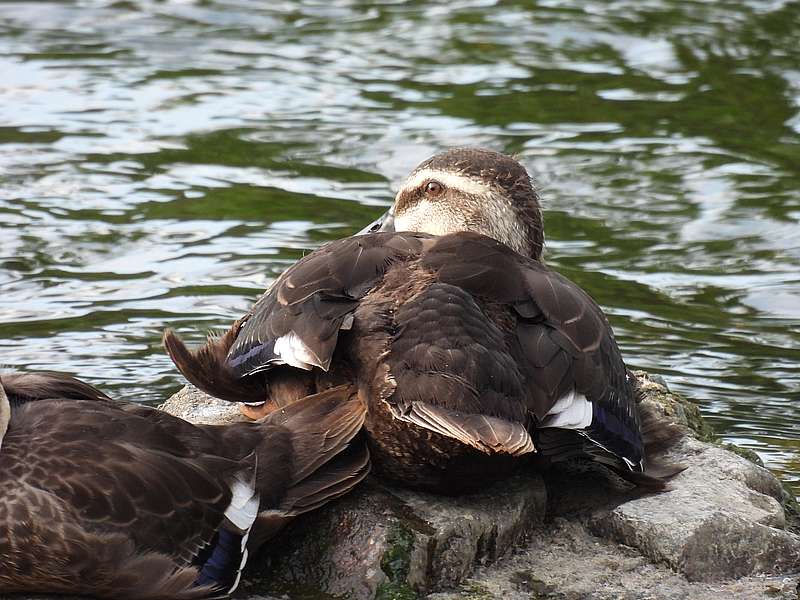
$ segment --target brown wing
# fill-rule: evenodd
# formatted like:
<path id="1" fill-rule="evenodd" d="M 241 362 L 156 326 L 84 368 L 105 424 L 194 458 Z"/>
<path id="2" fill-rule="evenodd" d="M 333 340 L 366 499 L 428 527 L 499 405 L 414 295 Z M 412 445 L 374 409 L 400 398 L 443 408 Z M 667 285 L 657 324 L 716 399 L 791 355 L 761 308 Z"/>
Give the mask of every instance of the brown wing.
<path id="1" fill-rule="evenodd" d="M 196 587 L 197 569 L 160 552 L 144 550 L 135 546 L 128 535 L 101 528 L 93 530 L 81 526 L 72 509 L 63 500 L 31 483 L 6 479 L 0 482 L 0 569 L 0 590 L 7 593 L 21 592 L 30 594 L 34 592 L 87 596 L 115 600 L 184 600 L 209 597 L 211 589 Z"/>
<path id="2" fill-rule="evenodd" d="M 250 548 L 268 538 L 282 524 L 347 492 L 369 472 L 369 455 L 363 440 L 357 439 L 366 411 L 354 388 L 341 387 L 310 397 L 267 417 L 263 422 L 216 426 L 196 426 L 163 412 L 141 405 L 78 399 L 45 399 L 62 379 L 45 377 L 38 382 L 36 401 L 15 406 L 0 457 L 0 549 L 13 549 L 13 561 L 0 564 L 0 583 L 4 589 L 79 592 L 105 597 L 182 598 L 206 596 L 209 589 L 192 587 L 198 572 L 190 565 L 225 522 L 233 479 L 255 482 L 263 515 L 252 532 Z M 16 384 L 14 398 L 22 387 Z"/>
<path id="3" fill-rule="evenodd" d="M 329 368 L 340 330 L 351 327 L 353 312 L 364 295 L 381 280 L 389 266 L 418 255 L 428 235 L 381 233 L 344 239 L 332 242 L 303 258 L 281 275 L 257 302 L 249 314 L 240 319 L 222 337 L 209 339 L 208 344 L 190 351 L 173 331 L 167 330 L 164 336 L 165 348 L 181 373 L 198 388 L 221 399 L 243 402 L 261 402 L 273 396 L 282 396 L 273 386 L 284 385 L 293 390 L 287 396 L 302 397 L 312 390 L 302 369 Z M 253 374 L 286 364 L 276 378 L 248 377 Z"/>
<path id="4" fill-rule="evenodd" d="M 574 390 L 592 404 L 592 422 L 580 432 L 603 448 L 622 458 L 633 468 L 641 469 L 643 450 L 639 420 L 633 387 L 610 326 L 601 310 L 591 298 L 573 283 L 539 263 L 520 256 L 495 240 L 471 233 L 461 233 L 441 238 L 422 258 L 422 263 L 438 273 L 439 282 L 457 287 L 477 298 L 513 307 L 516 318 L 514 348 L 505 348 L 523 372 L 526 389 L 525 405 L 541 424 L 558 400 Z"/>
<path id="5" fill-rule="evenodd" d="M 0 468 L 14 480 L 35 482 L 37 487 L 58 497 L 75 512 L 77 520 L 96 532 L 129 534 L 137 547 L 162 552 L 187 565 L 210 540 L 222 522 L 231 497 L 230 489 L 225 483 L 226 476 L 247 468 L 233 461 L 199 453 L 143 416 L 129 413 L 115 403 L 78 400 L 42 400 L 16 409 L 0 455 Z"/>
<path id="6" fill-rule="evenodd" d="M 272 413 L 260 421 L 222 425 L 194 425 L 160 411 L 137 405 L 126 405 L 124 410 L 142 415 L 168 434 L 192 447 L 197 452 L 217 454 L 238 463 L 250 461 L 254 453 L 257 467 L 255 482 L 260 495 L 261 516 L 250 536 L 248 544 L 252 551 L 265 541 L 281 526 L 296 516 L 317 508 L 349 491 L 367 475 L 370 468 L 369 455 L 365 442 L 358 435 L 366 416 L 366 406 L 359 398 L 355 387 L 340 386 L 301 399 Z"/>
<path id="7" fill-rule="evenodd" d="M 391 384 L 385 398 L 394 417 L 452 438 L 487 453 L 503 453 L 517 455 L 533 451 L 534 447 L 525 425 L 529 422 L 526 400 L 525 378 L 498 324 L 487 317 L 472 295 L 460 287 L 439 281 L 428 285 L 394 312 L 394 335 L 383 359 Z M 482 269 L 480 263 L 472 266 Z"/>
<path id="8" fill-rule="evenodd" d="M 288 341 L 287 335 L 294 334 L 304 347 L 303 363 L 325 370 L 329 368 L 340 330 L 349 327 L 353 320 L 348 319 L 366 293 L 381 280 L 387 269 L 393 264 L 419 254 L 424 236 L 388 233 L 347 238 L 330 243 L 302 259 L 288 269 L 258 301 L 253 308 L 250 316 L 241 328 L 227 356 L 228 364 L 238 376 L 245 376 L 277 364 L 287 364 L 287 357 L 275 343 L 280 339 Z"/>
<path id="9" fill-rule="evenodd" d="M 255 549 L 295 516 L 313 510 L 346 493 L 366 477 L 370 468 L 369 455 L 365 441 L 358 434 L 362 427 L 366 413 L 366 404 L 359 399 L 355 386 L 341 386 L 301 399 L 271 414 L 260 423 L 243 423 L 226 428 L 226 436 L 241 438 L 243 431 L 256 430 L 268 442 L 259 447 L 259 486 L 262 491 L 261 514 L 251 534 L 250 547 Z M 275 451 L 285 447 L 285 452 Z"/>

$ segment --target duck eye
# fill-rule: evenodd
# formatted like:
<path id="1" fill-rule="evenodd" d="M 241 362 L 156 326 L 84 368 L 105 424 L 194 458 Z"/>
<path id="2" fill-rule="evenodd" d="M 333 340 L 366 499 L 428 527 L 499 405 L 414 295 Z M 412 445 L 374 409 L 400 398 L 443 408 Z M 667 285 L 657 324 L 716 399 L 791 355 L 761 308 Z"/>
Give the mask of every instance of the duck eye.
<path id="1" fill-rule="evenodd" d="M 433 197 L 440 196 L 444 191 L 444 185 L 439 182 L 435 180 L 430 180 L 425 186 L 425 191 L 426 195 Z"/>

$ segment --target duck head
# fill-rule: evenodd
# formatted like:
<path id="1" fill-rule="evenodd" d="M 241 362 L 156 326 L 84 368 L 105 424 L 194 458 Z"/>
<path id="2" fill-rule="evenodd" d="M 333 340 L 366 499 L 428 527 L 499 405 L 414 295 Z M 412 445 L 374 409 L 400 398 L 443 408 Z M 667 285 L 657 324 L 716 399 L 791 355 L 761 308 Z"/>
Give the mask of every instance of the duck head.
<path id="1" fill-rule="evenodd" d="M 455 148 L 433 156 L 415 168 L 398 191 L 393 205 L 384 215 L 359 233 L 371 233 L 381 231 L 412 231 L 440 235 L 464 231 L 476 232 L 501 241 L 520 254 L 540 260 L 544 241 L 542 216 L 538 196 L 524 167 L 508 156 L 489 150 L 477 148 Z"/>

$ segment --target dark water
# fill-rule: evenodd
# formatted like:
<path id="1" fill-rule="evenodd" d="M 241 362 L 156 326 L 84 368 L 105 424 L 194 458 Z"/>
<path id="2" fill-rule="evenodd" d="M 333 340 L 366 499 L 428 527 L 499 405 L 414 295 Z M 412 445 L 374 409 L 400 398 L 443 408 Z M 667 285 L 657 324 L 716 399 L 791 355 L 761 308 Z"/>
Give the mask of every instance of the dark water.
<path id="1" fill-rule="evenodd" d="M 309 249 L 361 227 L 391 202 L 393 188 L 414 164 L 446 146 L 473 143 L 516 154 L 538 179 L 544 198 L 550 263 L 584 287 L 607 309 L 630 364 L 663 374 L 673 387 L 691 396 L 725 438 L 756 450 L 771 468 L 800 484 L 800 3 L 779 1 L 695 2 L 673 0 L 494 2 L 323 2 L 87 1 L 0 3 L 0 359 L 5 365 L 73 371 L 117 394 L 143 401 L 158 401 L 182 383 L 159 347 L 162 328 L 176 326 L 194 341 L 241 314 L 278 273 Z"/>

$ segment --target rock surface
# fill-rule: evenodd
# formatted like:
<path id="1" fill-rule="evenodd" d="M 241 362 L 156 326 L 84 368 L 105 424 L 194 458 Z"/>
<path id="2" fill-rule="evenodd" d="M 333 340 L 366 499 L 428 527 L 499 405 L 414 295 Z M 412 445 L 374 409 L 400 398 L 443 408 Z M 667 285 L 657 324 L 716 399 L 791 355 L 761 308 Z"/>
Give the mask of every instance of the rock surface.
<path id="1" fill-rule="evenodd" d="M 800 518 L 795 500 L 765 468 L 716 443 L 695 407 L 643 373 L 639 375 L 646 401 L 657 407 L 664 419 L 684 425 L 688 434 L 672 449 L 667 457 L 688 467 L 672 480 L 670 491 L 643 496 L 598 468 L 571 463 L 545 473 L 524 472 L 481 493 L 457 498 L 440 497 L 394 488 L 372 479 L 348 496 L 292 524 L 253 561 L 236 596 L 253 600 L 349 598 L 353 599 L 406 600 L 423 597 L 433 600 L 545 599 L 560 600 L 662 599 L 667 600 L 800 599 Z M 187 386 L 161 407 L 192 422 L 215 423 L 241 420 L 238 409 Z"/>
<path id="2" fill-rule="evenodd" d="M 795 600 L 798 596 L 798 578 L 786 576 L 754 576 L 712 583 L 691 582 L 666 566 L 653 564 L 636 549 L 594 536 L 580 521 L 558 517 L 533 535 L 526 545 L 490 567 L 479 567 L 472 577 L 455 590 L 427 595 L 427 600 L 646 600 Z"/>
<path id="3" fill-rule="evenodd" d="M 546 508 L 543 480 L 536 473 L 510 479 L 501 491 L 496 489 L 457 500 L 389 488 L 373 480 L 333 507 L 296 523 L 270 544 L 270 548 L 265 552 L 266 565 L 256 570 L 261 581 L 257 586 L 251 580 L 243 589 L 265 589 L 288 592 L 293 599 L 300 591 L 324 582 L 320 589 L 329 595 L 356 598 L 415 598 L 417 591 L 430 589 L 432 582 L 443 588 L 456 586 L 470 576 L 476 565 L 489 564 L 509 551 L 541 522 Z"/>
<path id="4" fill-rule="evenodd" d="M 349 497 L 298 522 L 273 541 L 250 572 L 241 593 L 254 599 L 269 593 L 294 598 L 320 598 L 345 595 L 355 599 L 415 598 L 424 595 L 441 600 L 456 598 L 797 598 L 800 581 L 800 541 L 797 505 L 775 477 L 760 465 L 714 443 L 696 408 L 645 374 L 639 375 L 646 402 L 656 406 L 665 419 L 684 425 L 688 434 L 671 450 L 667 458 L 686 465 L 686 470 L 674 478 L 669 491 L 644 496 L 590 466 L 571 464 L 544 474 L 524 473 L 479 494 L 458 498 L 444 498 L 406 491 L 371 481 Z M 163 409 L 199 423 L 239 418 L 235 408 L 186 388 L 163 405 Z"/>

